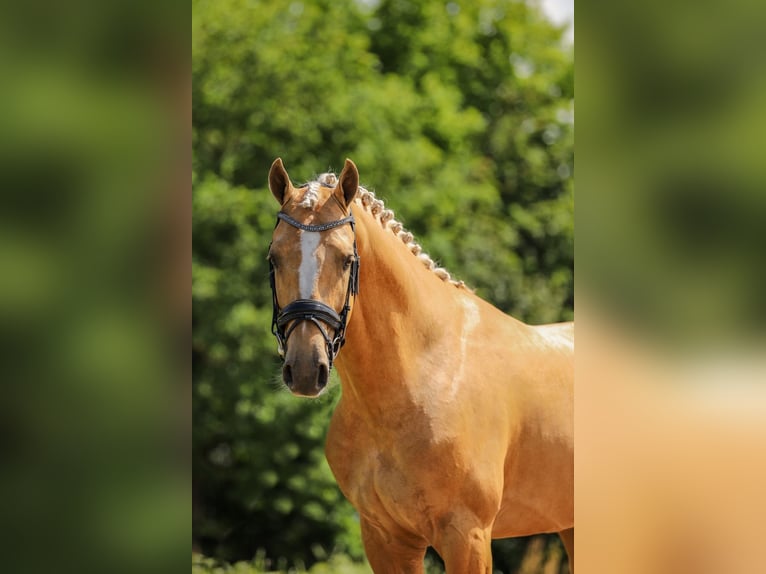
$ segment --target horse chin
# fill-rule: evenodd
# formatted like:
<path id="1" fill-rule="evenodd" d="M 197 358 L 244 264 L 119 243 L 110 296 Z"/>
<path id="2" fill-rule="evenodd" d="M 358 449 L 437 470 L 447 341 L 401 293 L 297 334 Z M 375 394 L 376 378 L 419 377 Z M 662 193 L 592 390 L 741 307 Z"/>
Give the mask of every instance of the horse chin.
<path id="1" fill-rule="evenodd" d="M 301 398 L 314 399 L 318 397 L 324 393 L 324 389 L 318 391 L 313 394 L 304 393 L 304 391 L 289 389 L 293 396 Z"/>

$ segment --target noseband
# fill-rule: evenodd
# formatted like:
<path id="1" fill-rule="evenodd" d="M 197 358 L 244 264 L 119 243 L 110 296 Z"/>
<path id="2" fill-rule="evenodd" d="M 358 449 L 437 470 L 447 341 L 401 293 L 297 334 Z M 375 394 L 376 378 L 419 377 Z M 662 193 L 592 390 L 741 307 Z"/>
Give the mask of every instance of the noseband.
<path id="1" fill-rule="evenodd" d="M 354 234 L 353 251 L 354 258 L 351 265 L 348 285 L 343 308 L 339 314 L 331 307 L 320 301 L 311 299 L 297 299 L 281 309 L 277 297 L 274 265 L 269 261 L 273 305 L 272 332 L 278 341 L 278 352 L 283 359 L 287 349 L 287 340 L 300 322 L 309 321 L 317 326 L 326 343 L 330 370 L 336 356 L 345 342 L 345 333 L 350 305 L 350 296 L 357 295 L 359 288 L 359 257 L 357 251 L 354 214 L 342 219 L 318 225 L 307 225 L 299 222 L 283 212 L 278 212 L 277 226 L 281 220 L 294 227 L 307 232 L 323 232 L 346 224 L 350 225 Z M 332 338 L 322 324 L 328 325 L 333 331 Z M 285 329 L 291 323 L 290 327 Z"/>

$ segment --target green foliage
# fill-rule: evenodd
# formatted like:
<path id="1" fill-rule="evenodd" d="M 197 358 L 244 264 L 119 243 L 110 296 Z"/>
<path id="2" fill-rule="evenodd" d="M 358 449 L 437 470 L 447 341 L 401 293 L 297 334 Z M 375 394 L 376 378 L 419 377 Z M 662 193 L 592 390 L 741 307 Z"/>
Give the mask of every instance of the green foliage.
<path id="1" fill-rule="evenodd" d="M 443 1 L 264 0 L 193 0 L 193 14 L 193 428 L 195 541 L 205 554 L 229 561 L 248 560 L 262 547 L 270 561 L 283 559 L 282 567 L 307 567 L 322 559 L 344 553 L 358 561 L 363 555 L 354 511 L 339 492 L 324 459 L 322 444 L 339 388 L 316 402 L 301 401 L 279 390 L 279 362 L 270 329 L 271 305 L 265 256 L 277 207 L 265 186 L 270 161 L 281 155 L 296 182 L 341 165 L 345 156 L 355 159 L 365 184 L 383 198 L 435 259 L 496 306 L 530 323 L 571 319 L 573 256 L 573 72 L 571 49 L 561 47 L 561 32 L 544 20 L 536 9 L 516 0 Z"/>
<path id="2" fill-rule="evenodd" d="M 275 574 L 284 571 L 284 567 L 277 564 L 273 564 L 265 556 L 264 552 L 259 552 L 254 559 L 248 562 L 242 561 L 231 564 L 198 555 L 192 555 L 192 574 Z M 365 563 L 360 563 L 343 554 L 335 554 L 317 562 L 308 570 L 302 565 L 290 568 L 288 571 L 295 574 L 371 574 L 371 568 Z"/>
<path id="3" fill-rule="evenodd" d="M 192 554 L 192 574 L 275 574 L 281 571 L 279 564 L 273 564 L 266 557 L 264 552 L 259 551 L 253 560 L 248 562 L 242 561 L 230 564 L 196 554 Z M 297 574 L 371 574 L 371 569 L 365 561 L 361 563 L 352 559 L 346 555 L 336 553 L 315 563 L 308 570 L 303 566 L 289 568 L 289 572 Z M 440 563 L 427 557 L 425 561 L 425 574 L 441 574 L 445 571 Z"/>

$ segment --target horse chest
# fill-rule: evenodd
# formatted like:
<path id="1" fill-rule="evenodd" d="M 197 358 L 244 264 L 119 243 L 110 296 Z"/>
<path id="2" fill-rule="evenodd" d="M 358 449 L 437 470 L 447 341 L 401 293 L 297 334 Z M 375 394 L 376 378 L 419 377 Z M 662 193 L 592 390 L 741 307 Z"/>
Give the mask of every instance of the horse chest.
<path id="1" fill-rule="evenodd" d="M 361 515 L 385 527 L 396 526 L 426 537 L 431 536 L 435 522 L 442 516 L 450 512 L 470 478 L 471 467 L 461 461 L 453 446 L 447 443 L 436 445 L 413 438 L 412 434 L 387 441 L 383 446 L 358 423 L 347 425 L 334 421 L 327 441 L 327 459 L 341 489 Z"/>
<path id="2" fill-rule="evenodd" d="M 349 452 L 343 463 L 330 462 L 341 489 L 361 515 L 382 527 L 389 528 L 393 525 L 424 535 L 431 529 L 430 517 L 439 511 L 436 493 L 427 488 L 427 480 L 422 477 L 420 473 L 412 469 L 408 471 L 402 463 L 390 454 L 373 448 L 365 452 Z"/>

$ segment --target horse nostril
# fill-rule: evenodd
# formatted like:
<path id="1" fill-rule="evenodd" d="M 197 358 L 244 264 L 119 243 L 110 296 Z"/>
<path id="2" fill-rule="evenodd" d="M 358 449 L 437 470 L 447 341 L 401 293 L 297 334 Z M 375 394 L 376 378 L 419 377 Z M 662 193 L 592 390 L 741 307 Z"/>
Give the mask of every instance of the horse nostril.
<path id="1" fill-rule="evenodd" d="M 285 365 L 282 372 L 284 384 L 289 388 L 292 388 L 293 381 L 292 376 L 292 371 L 290 365 Z"/>
<path id="2" fill-rule="evenodd" d="M 324 364 L 319 364 L 319 370 L 317 382 L 317 386 L 320 391 L 325 388 L 328 382 L 329 375 L 329 371 L 328 366 Z"/>

